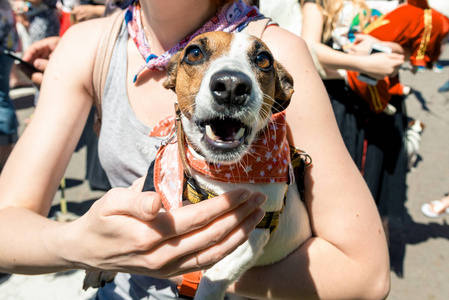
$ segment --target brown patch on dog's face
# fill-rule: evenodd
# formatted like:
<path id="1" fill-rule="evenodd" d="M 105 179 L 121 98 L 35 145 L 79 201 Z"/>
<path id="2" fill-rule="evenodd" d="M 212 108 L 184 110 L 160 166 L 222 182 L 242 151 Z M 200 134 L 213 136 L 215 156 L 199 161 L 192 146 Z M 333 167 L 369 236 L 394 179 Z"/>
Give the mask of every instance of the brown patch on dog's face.
<path id="1" fill-rule="evenodd" d="M 284 68 L 281 64 L 274 59 L 268 47 L 259 39 L 253 37 L 253 41 L 251 49 L 249 52 L 249 57 L 250 61 L 253 61 L 253 69 L 262 92 L 269 97 L 264 97 L 264 108 L 266 111 L 270 110 L 275 113 L 285 110 L 289 104 L 292 95 L 294 91 L 293 88 L 293 79 L 289 73 Z"/>
<path id="2" fill-rule="evenodd" d="M 173 89 L 177 94 L 180 109 L 187 118 L 191 119 L 195 106 L 195 96 L 198 94 L 204 75 L 209 67 L 210 62 L 223 55 L 228 51 L 231 44 L 232 35 L 221 32 L 215 32 L 215 37 L 210 39 L 202 35 L 196 37 L 180 52 L 170 61 L 172 68 L 168 67 L 168 80 L 164 83 L 164 87 Z"/>
<path id="3" fill-rule="evenodd" d="M 261 118 L 265 112 L 270 111 L 274 103 L 274 98 L 276 87 L 274 83 L 276 79 L 275 62 L 271 53 L 268 48 L 260 39 L 252 38 L 251 48 L 248 52 L 249 60 L 253 62 L 252 64 L 252 68 L 255 75 L 260 88 L 265 97 L 263 97 L 263 101 L 262 108 L 260 112 Z"/>

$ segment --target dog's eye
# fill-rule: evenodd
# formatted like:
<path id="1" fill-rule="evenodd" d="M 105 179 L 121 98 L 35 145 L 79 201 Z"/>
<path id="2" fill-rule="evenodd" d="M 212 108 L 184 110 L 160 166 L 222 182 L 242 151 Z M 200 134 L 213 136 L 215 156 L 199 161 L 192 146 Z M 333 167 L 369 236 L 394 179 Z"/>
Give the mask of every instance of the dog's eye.
<path id="1" fill-rule="evenodd" d="M 256 57 L 255 62 L 259 68 L 263 70 L 267 70 L 271 68 L 272 64 L 272 62 L 270 58 L 267 54 L 263 53 L 261 53 Z"/>
<path id="2" fill-rule="evenodd" d="M 202 58 L 203 60 L 204 55 L 200 48 L 195 46 L 194 46 L 189 49 L 187 49 L 186 55 L 185 57 L 187 62 L 192 63 L 194 63 L 200 61 Z"/>

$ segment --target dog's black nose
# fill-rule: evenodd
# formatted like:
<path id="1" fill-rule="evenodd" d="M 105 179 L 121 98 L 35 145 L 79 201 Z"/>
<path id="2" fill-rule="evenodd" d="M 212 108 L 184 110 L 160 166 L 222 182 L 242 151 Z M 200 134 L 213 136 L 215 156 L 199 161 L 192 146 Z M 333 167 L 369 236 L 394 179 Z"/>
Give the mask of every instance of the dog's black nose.
<path id="1" fill-rule="evenodd" d="M 232 71 L 228 71 L 226 70 L 215 73 L 211 78 L 210 85 L 210 89 L 212 94 L 214 98 L 219 104 L 236 105 L 242 105 L 246 102 L 249 97 L 251 93 L 252 86 L 251 79 L 245 74 L 240 72 Z"/>

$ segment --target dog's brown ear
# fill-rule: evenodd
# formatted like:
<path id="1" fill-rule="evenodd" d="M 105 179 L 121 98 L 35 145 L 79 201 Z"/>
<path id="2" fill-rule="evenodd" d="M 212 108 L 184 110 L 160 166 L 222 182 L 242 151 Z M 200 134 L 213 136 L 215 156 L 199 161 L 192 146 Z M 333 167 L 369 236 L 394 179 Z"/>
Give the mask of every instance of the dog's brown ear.
<path id="1" fill-rule="evenodd" d="M 165 81 L 163 82 L 163 86 L 164 88 L 173 90 L 176 94 L 176 81 L 177 77 L 178 65 L 179 57 L 182 51 L 180 50 L 174 54 L 171 58 L 167 66 L 167 77 Z"/>
<path id="2" fill-rule="evenodd" d="M 275 101 L 272 107 L 272 112 L 275 113 L 285 110 L 288 106 L 290 102 L 292 95 L 294 91 L 293 86 L 293 78 L 285 69 L 280 63 L 276 61 L 276 74 L 275 97 Z"/>

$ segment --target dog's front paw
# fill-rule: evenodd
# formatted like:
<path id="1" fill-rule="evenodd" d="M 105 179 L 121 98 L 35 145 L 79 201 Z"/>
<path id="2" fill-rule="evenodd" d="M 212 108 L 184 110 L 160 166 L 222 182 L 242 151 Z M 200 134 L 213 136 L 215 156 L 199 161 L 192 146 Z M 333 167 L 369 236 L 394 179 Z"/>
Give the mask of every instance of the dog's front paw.
<path id="1" fill-rule="evenodd" d="M 198 290 L 194 298 L 196 300 L 223 300 L 225 297 L 225 293 L 209 291 L 204 291 L 202 292 Z"/>
<path id="2" fill-rule="evenodd" d="M 216 281 L 211 281 L 211 279 L 207 277 L 203 276 L 202 278 L 194 299 L 197 300 L 223 300 L 225 296 L 226 288 L 227 290 L 228 283 L 222 280 Z"/>
<path id="3" fill-rule="evenodd" d="M 86 290 L 90 287 L 94 288 L 103 287 L 104 287 L 106 283 L 112 282 L 117 273 L 116 272 L 104 271 L 86 271 L 86 274 L 83 283 L 83 289 Z"/>

